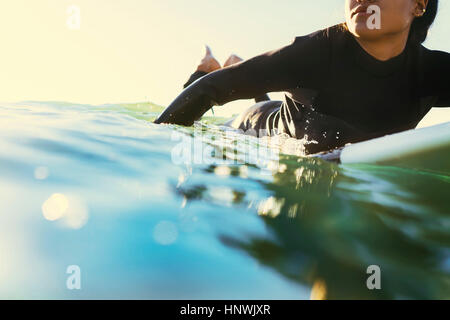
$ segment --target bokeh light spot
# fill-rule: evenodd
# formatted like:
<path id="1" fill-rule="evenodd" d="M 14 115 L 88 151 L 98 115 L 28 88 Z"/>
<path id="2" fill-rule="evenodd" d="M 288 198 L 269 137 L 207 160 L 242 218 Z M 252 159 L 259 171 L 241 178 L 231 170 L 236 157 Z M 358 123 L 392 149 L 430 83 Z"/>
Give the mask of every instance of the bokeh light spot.
<path id="1" fill-rule="evenodd" d="M 42 211 L 44 218 L 50 221 L 54 221 L 62 218 L 65 213 L 69 207 L 69 203 L 65 195 L 57 193 L 55 193 L 43 203 L 42 207 Z"/>

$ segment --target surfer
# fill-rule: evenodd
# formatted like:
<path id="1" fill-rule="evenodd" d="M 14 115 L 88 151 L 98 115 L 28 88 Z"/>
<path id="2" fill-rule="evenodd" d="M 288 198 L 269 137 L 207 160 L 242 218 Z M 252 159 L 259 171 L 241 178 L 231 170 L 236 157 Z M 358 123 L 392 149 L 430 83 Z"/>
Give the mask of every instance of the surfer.
<path id="1" fill-rule="evenodd" d="M 255 98 L 257 103 L 226 124 L 238 129 L 255 132 L 258 136 L 280 134 L 287 134 L 295 138 L 308 140 L 306 147 L 307 154 L 333 149 L 344 145 L 414 128 L 432 107 L 450 107 L 450 86 L 447 78 L 450 73 L 450 53 L 430 50 L 422 45 L 437 14 L 438 0 L 345 0 L 346 22 L 304 36 L 296 37 L 291 44 L 244 61 L 233 55 L 222 68 L 209 49 L 196 71 L 185 85 L 185 89 L 167 108 L 155 122 L 191 125 L 214 105 L 221 105 L 234 100 Z M 370 28 L 368 22 L 371 14 L 368 10 L 371 5 L 378 5 L 380 16 L 380 28 Z M 285 91 L 285 101 L 271 101 L 266 93 Z"/>

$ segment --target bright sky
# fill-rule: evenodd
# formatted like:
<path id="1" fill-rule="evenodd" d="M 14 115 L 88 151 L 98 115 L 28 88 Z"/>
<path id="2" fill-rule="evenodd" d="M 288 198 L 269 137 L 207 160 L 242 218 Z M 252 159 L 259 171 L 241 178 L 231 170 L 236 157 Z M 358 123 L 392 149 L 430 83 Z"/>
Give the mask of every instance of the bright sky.
<path id="1" fill-rule="evenodd" d="M 54 100 L 96 104 L 122 102 L 152 101 L 165 106 L 173 100 L 203 55 L 203 44 L 209 44 L 217 58 L 222 62 L 233 52 L 247 58 L 288 44 L 295 36 L 309 33 L 343 21 L 344 0 L 322 0 L 318 1 L 300 0 L 191 0 L 15 0 L 2 2 L 0 13 L 0 37 L 2 44 L 0 55 L 0 101 L 41 100 Z M 426 44 L 429 48 L 450 51 L 450 41 L 448 37 L 450 14 L 450 1 L 441 1 L 441 9 L 436 23 Z M 81 8 L 80 30 L 71 30 L 67 24 L 69 17 L 68 9 L 72 4 Z M 450 121 L 450 112 L 447 107 L 436 114 L 435 119 Z M 236 112 L 236 104 L 228 110 Z"/>

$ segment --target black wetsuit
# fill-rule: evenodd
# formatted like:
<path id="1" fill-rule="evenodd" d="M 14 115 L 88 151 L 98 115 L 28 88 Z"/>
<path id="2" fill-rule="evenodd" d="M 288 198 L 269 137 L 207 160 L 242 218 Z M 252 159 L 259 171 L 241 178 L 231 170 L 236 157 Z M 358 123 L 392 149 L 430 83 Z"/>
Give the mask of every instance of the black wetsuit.
<path id="1" fill-rule="evenodd" d="M 202 77 L 186 88 L 155 122 L 190 125 L 214 105 L 221 105 L 234 100 L 260 97 L 269 92 L 283 91 L 287 92 L 285 101 L 268 101 L 258 103 L 246 111 L 234 122 L 234 126 L 243 130 L 255 129 L 258 135 L 286 133 L 292 137 L 313 139 L 318 144 L 311 144 L 307 152 L 311 153 L 339 147 L 349 142 L 354 142 L 414 128 L 432 107 L 450 107 L 450 54 L 438 51 L 432 51 L 410 41 L 400 55 L 384 62 L 376 59 L 366 52 L 341 24 L 305 36 L 297 37 L 290 45 L 258 56 L 227 68 L 216 71 Z"/>

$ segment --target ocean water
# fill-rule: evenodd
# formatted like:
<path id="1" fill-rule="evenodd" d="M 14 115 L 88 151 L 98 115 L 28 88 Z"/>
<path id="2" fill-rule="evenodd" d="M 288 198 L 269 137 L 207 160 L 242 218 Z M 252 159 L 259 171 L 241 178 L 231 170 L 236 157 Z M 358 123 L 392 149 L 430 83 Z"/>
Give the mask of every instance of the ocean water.
<path id="1" fill-rule="evenodd" d="M 231 132 L 219 126 L 220 119 L 209 119 L 192 129 L 150 123 L 162 109 L 150 104 L 109 105 L 95 106 L 55 102 L 24 102 L 0 105 L 0 298 L 67 299 L 305 299 L 311 298 L 344 299 L 354 298 L 373 299 L 450 298 L 450 210 L 449 201 L 450 179 L 448 175 L 390 166 L 362 165 L 341 165 L 301 156 L 301 145 L 293 141 L 284 141 L 284 147 Z M 381 289 L 368 290 L 367 282 L 370 276 L 368 267 L 379 266 Z"/>

